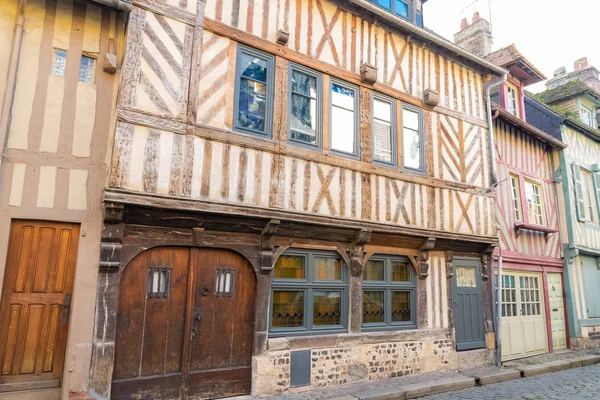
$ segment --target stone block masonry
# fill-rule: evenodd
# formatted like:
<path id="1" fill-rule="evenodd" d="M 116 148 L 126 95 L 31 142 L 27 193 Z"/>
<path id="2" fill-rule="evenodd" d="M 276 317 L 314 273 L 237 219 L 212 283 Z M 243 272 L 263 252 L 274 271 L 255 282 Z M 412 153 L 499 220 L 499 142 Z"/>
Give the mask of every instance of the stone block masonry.
<path id="1" fill-rule="evenodd" d="M 334 348 L 325 348 L 311 349 L 310 366 L 310 384 L 301 388 L 291 388 L 290 378 L 292 373 L 291 356 L 292 351 L 286 350 L 271 351 L 262 356 L 254 357 L 254 369 L 253 395 L 270 395 L 288 393 L 292 391 L 311 389 L 339 385 L 354 382 L 397 378 L 421 373 L 456 369 L 458 364 L 457 357 L 452 341 L 448 339 L 438 339 L 436 340 L 407 341 L 346 345 Z"/>

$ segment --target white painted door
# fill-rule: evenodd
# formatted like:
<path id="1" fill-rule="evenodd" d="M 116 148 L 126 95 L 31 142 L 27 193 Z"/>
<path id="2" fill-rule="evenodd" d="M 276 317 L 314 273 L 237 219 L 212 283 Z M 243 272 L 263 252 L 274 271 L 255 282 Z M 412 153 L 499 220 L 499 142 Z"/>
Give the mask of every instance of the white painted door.
<path id="1" fill-rule="evenodd" d="M 549 296 L 551 322 L 553 349 L 555 350 L 566 349 L 567 345 L 566 336 L 566 330 L 563 295 L 562 275 L 557 273 L 549 273 L 547 276 Z"/>
<path id="2" fill-rule="evenodd" d="M 542 275 L 538 273 L 528 273 L 516 271 L 505 271 L 503 275 L 502 306 L 502 321 L 501 325 L 502 333 L 502 361 L 544 353 L 548 351 L 542 279 Z"/>

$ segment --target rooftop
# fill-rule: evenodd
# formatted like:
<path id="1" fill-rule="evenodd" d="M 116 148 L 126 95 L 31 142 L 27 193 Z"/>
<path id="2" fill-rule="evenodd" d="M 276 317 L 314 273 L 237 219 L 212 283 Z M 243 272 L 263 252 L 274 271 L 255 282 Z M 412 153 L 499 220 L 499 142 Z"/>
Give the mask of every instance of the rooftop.
<path id="1" fill-rule="evenodd" d="M 585 83 L 577 79 L 566 83 L 553 89 L 550 89 L 535 95 L 535 98 L 546 104 L 554 104 L 561 101 L 567 100 L 574 97 L 578 97 L 586 94 L 596 99 L 600 102 L 600 93 L 595 91 Z"/>
<path id="2" fill-rule="evenodd" d="M 484 57 L 487 61 L 504 68 L 508 70 L 526 86 L 543 81 L 548 78 L 526 58 L 519 52 L 515 44 L 512 44 L 491 53 Z"/>

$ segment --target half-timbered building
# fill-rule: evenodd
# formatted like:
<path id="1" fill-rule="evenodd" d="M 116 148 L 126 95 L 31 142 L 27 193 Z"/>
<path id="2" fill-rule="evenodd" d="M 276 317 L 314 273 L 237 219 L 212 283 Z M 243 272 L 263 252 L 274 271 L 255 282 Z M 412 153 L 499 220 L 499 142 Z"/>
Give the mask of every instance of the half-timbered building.
<path id="1" fill-rule="evenodd" d="M 110 146 L 109 133 L 112 129 L 119 75 L 116 68 L 124 51 L 125 20 L 118 11 L 96 3 L 70 0 L 17 0 L 0 2 L 0 108 L 2 112 L 0 119 L 0 263 L 0 399 L 56 400 L 86 396 L 91 353 L 100 240 L 102 195 L 107 171 L 106 157 Z"/>
<path id="2" fill-rule="evenodd" d="M 263 395 L 364 380 L 372 380 L 487 363 L 494 345 L 489 287 L 490 259 L 497 241 L 491 152 L 484 94 L 489 75 L 502 75 L 506 71 L 421 28 L 422 0 L 388 2 L 304 0 L 166 1 L 134 0 L 129 21 L 109 179 L 104 194 L 104 216 L 90 389 L 100 399 L 222 397 L 247 393 Z"/>
<path id="3" fill-rule="evenodd" d="M 555 161 L 555 180 L 558 190 L 558 204 L 565 217 L 560 221 L 566 274 L 565 281 L 570 340 L 573 347 L 600 347 L 600 228 L 599 224 L 600 204 L 600 134 L 598 117 L 600 106 L 600 74 L 596 68 L 587 65 L 587 58 L 575 61 L 575 70 L 567 74 L 564 67 L 557 70 L 554 77 L 546 83 L 547 90 L 526 102 L 527 113 L 531 123 L 560 137 L 568 146 Z"/>

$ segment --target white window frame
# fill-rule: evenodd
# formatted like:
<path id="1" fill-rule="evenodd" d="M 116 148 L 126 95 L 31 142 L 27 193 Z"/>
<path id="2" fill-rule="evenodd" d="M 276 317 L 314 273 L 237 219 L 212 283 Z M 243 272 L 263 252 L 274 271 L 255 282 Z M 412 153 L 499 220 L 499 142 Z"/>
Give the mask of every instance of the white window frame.
<path id="1" fill-rule="evenodd" d="M 524 180 L 525 192 L 525 200 L 527 207 L 528 219 L 530 224 L 540 225 L 542 226 L 546 225 L 546 217 L 545 213 L 543 193 L 543 189 L 541 184 L 532 180 L 525 178 Z M 538 193 L 536 194 L 532 192 L 533 196 L 539 198 L 539 203 L 535 202 L 530 202 L 529 196 L 530 190 L 529 192 L 530 187 L 533 191 L 534 186 L 538 188 Z M 534 209 L 535 205 L 540 207 L 540 213 L 535 213 Z M 532 208 L 530 211 L 530 205 Z"/>
<path id="2" fill-rule="evenodd" d="M 580 109 L 580 113 L 581 119 L 584 124 L 593 128 L 594 128 L 594 116 L 592 111 L 586 107 L 582 105 Z M 583 116 L 587 114 L 587 122 L 585 117 Z"/>
<path id="3" fill-rule="evenodd" d="M 518 175 L 510 173 L 510 176 L 512 197 L 513 203 L 513 207 L 515 220 L 519 221 L 523 221 L 522 205 L 521 198 L 521 193 L 520 180 Z"/>
<path id="4" fill-rule="evenodd" d="M 592 179 L 592 174 L 590 171 L 580 168 L 581 174 L 581 180 L 583 192 L 584 207 L 585 213 L 585 222 L 590 223 L 597 223 L 597 217 L 595 209 L 595 202 L 594 185 Z"/>
<path id="5" fill-rule="evenodd" d="M 520 117 L 519 102 L 519 93 L 518 88 L 514 85 L 508 83 L 506 84 L 507 104 L 507 111 L 511 114 L 517 117 Z M 514 94 L 511 97 L 511 91 Z"/>

